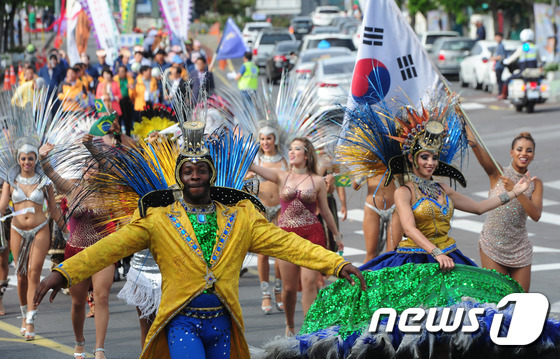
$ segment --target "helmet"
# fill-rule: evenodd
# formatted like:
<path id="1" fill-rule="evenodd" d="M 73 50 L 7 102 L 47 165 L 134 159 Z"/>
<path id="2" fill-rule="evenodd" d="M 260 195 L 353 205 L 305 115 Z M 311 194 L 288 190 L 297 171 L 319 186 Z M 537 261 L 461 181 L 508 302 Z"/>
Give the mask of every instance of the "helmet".
<path id="1" fill-rule="evenodd" d="M 523 42 L 533 42 L 534 40 L 534 33 L 532 29 L 528 28 L 523 30 L 522 30 L 520 34 L 520 40 Z"/>
<path id="2" fill-rule="evenodd" d="M 139 73 L 138 72 L 141 66 L 140 63 L 136 62 L 131 65 L 131 71 L 135 73 Z"/>

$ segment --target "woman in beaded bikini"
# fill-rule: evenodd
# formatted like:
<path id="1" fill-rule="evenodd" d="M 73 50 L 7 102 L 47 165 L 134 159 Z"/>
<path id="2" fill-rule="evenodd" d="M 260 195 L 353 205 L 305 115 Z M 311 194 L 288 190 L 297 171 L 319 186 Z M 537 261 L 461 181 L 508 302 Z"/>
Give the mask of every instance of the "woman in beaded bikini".
<path id="1" fill-rule="evenodd" d="M 286 159 L 279 152 L 279 137 L 277 129 L 271 124 L 261 125 L 259 132 L 259 137 L 260 147 L 258 155 L 258 165 L 263 167 L 284 170 L 288 169 Z M 259 180 L 259 197 L 266 209 L 266 218 L 272 223 L 277 224 L 281 207 L 279 196 L 279 189 L 278 184 L 267 180 L 261 176 L 257 176 Z M 264 315 L 271 314 L 272 309 L 269 279 L 269 257 L 264 255 L 259 254 L 257 263 L 262 294 L 262 303 L 261 308 Z M 279 262 L 275 261 L 274 267 L 275 273 L 274 291 L 277 310 L 283 311 L 284 307 L 282 297 L 282 280 L 280 275 Z"/>
<path id="2" fill-rule="evenodd" d="M 489 212 L 482 229 L 479 245 L 482 267 L 489 269 L 494 269 L 501 273 L 508 275 L 520 283 L 524 290 L 528 292 L 530 287 L 532 254 L 533 250 L 526 227 L 527 215 L 536 223 L 541 217 L 543 205 L 543 184 L 540 179 L 536 179 L 525 193 L 512 200 L 507 206 L 502 206 Z M 529 165 L 533 161 L 535 153 L 535 141 L 529 132 L 522 132 L 513 139 L 510 152 L 511 162 L 509 166 L 504 168 L 502 175 L 484 148 L 478 145 L 471 133 L 468 134 L 472 149 L 480 164 L 488 175 L 490 182 L 489 198 L 496 197 L 512 189 L 513 185 L 527 174 Z"/>
<path id="3" fill-rule="evenodd" d="M 325 182 L 317 173 L 317 159 L 312 143 L 306 138 L 298 137 L 291 142 L 289 150 L 289 171 L 267 168 L 256 165 L 251 166 L 252 171 L 270 181 L 277 184 L 280 188 L 281 213 L 278 221 L 279 227 L 289 232 L 293 232 L 309 240 L 313 243 L 326 247 L 325 236 L 321 223 L 315 214 L 318 205 L 319 211 L 327 223 L 328 227 L 334 234 L 339 250 L 343 250 L 342 237 L 336 227 L 334 219 L 327 202 L 327 190 Z M 318 291 L 317 284 L 318 272 L 297 266 L 284 261 L 280 261 L 280 269 L 282 274 L 283 290 L 283 299 L 286 316 L 286 336 L 295 334 L 294 317 L 300 276 L 302 285 L 302 303 L 304 316 L 315 299 Z"/>

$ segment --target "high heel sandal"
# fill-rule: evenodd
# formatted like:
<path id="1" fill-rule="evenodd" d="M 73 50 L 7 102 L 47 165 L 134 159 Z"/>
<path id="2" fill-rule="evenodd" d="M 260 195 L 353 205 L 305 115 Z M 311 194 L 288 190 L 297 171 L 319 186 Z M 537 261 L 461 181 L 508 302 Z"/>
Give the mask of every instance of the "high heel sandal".
<path id="1" fill-rule="evenodd" d="M 270 305 L 266 306 L 264 305 L 264 301 L 268 299 L 271 303 L 271 296 L 270 292 L 269 283 L 267 282 L 261 282 L 262 297 L 263 303 L 261 304 L 261 308 L 262 310 L 264 315 L 270 315 L 272 310 L 272 306 Z"/>
<path id="2" fill-rule="evenodd" d="M 295 336 L 295 326 L 291 326 L 286 323 L 286 331 L 285 336 L 287 337 L 291 337 Z"/>
<path id="3" fill-rule="evenodd" d="M 27 315 L 27 305 L 23 305 L 25 306 L 20 306 L 20 310 L 23 318 L 25 319 Z M 25 337 L 26 332 L 26 328 L 27 327 L 23 326 L 20 329 L 20 334 Z"/>
<path id="4" fill-rule="evenodd" d="M 2 300 L 4 294 L 7 289 L 8 285 L 9 279 L 4 280 L 0 281 L 0 307 L 3 309 L 0 309 L 0 316 L 4 316 L 6 314 L 5 311 Z"/>
<path id="5" fill-rule="evenodd" d="M 280 278 L 276 278 L 275 281 L 274 289 L 275 299 L 275 305 L 277 310 L 281 312 L 284 312 L 284 305 L 282 301 L 282 281 Z M 280 296 L 280 300 L 278 299 Z"/>
<path id="6" fill-rule="evenodd" d="M 105 349 L 103 348 L 95 348 L 93 351 L 93 352 L 95 358 L 95 354 L 98 352 L 102 352 L 105 358 Z"/>
<path id="7" fill-rule="evenodd" d="M 37 310 L 32 310 L 27 312 L 26 319 L 26 325 L 30 325 L 34 326 L 34 321 L 35 319 L 37 314 Z M 32 332 L 26 331 L 25 335 L 25 339 L 26 341 L 30 341 L 34 340 L 36 336 L 36 332 Z"/>
<path id="8" fill-rule="evenodd" d="M 85 340 L 84 340 L 80 342 L 75 342 L 75 347 L 82 346 L 80 347 L 84 347 L 83 351 L 82 353 L 78 353 L 74 352 L 74 355 L 73 353 L 75 359 L 86 359 L 85 344 Z"/>

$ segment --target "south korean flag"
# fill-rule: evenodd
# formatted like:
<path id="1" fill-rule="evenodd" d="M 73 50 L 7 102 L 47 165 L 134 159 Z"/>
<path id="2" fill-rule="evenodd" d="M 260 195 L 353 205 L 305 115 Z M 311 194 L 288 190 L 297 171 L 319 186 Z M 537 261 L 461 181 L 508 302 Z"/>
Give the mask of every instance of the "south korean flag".
<path id="1" fill-rule="evenodd" d="M 368 104 L 373 105 L 384 99 L 391 110 L 395 110 L 404 105 L 411 105 L 418 108 L 422 100 L 426 102 L 430 94 L 434 94 L 442 89 L 442 82 L 417 36 L 407 22 L 393 0 L 369 0 L 367 4 L 362 26 L 356 65 L 354 70 L 348 106 L 352 108 L 354 104 Z"/>

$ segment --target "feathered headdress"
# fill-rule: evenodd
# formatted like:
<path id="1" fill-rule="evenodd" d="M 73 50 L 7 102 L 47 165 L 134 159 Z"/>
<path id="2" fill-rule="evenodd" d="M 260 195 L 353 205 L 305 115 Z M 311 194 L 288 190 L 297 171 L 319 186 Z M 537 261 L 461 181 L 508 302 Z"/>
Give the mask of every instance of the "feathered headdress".
<path id="1" fill-rule="evenodd" d="M 423 105 L 419 111 L 409 106 L 402 107 L 398 114 L 392 114 L 383 102 L 373 108 L 368 105 L 361 105 L 347 112 L 347 126 L 344 130 L 337 152 L 337 160 L 342 163 L 346 163 L 351 173 L 356 176 L 375 176 L 387 172 L 385 185 L 389 184 L 397 174 L 403 174 L 409 171 L 407 157 L 411 153 L 415 165 L 418 152 L 425 151 L 439 154 L 439 166 L 434 172 L 434 176 L 445 176 L 457 180 L 462 186 L 466 186 L 466 180 L 459 170 L 449 163 L 463 158 L 466 153 L 467 143 L 464 127 L 463 118 L 455 111 L 458 99 L 456 95 L 434 98 L 429 104 Z"/>
<path id="2" fill-rule="evenodd" d="M 169 107 L 159 104 L 155 104 L 153 105 L 149 105 L 140 113 L 141 121 L 134 123 L 131 134 L 138 139 L 145 140 L 153 131 L 161 131 L 174 125 L 177 121 L 175 112 Z"/>
<path id="3" fill-rule="evenodd" d="M 63 139 L 60 129 L 64 127 L 70 127 L 86 115 L 79 115 L 63 112 L 64 99 L 56 112 L 54 111 L 57 100 L 55 90 L 49 97 L 47 88 L 33 90 L 31 101 L 22 107 L 18 105 L 22 101 L 11 102 L 11 92 L 5 92 L 0 95 L 0 117 L 2 121 L 2 135 L 0 141 L 2 148 L 0 152 L 0 178 L 9 182 L 9 171 L 18 171 L 18 154 L 33 152 L 38 156 L 38 150 L 40 146 L 48 142 L 53 143 Z M 42 173 L 40 166 L 36 166 L 36 172 Z"/>

